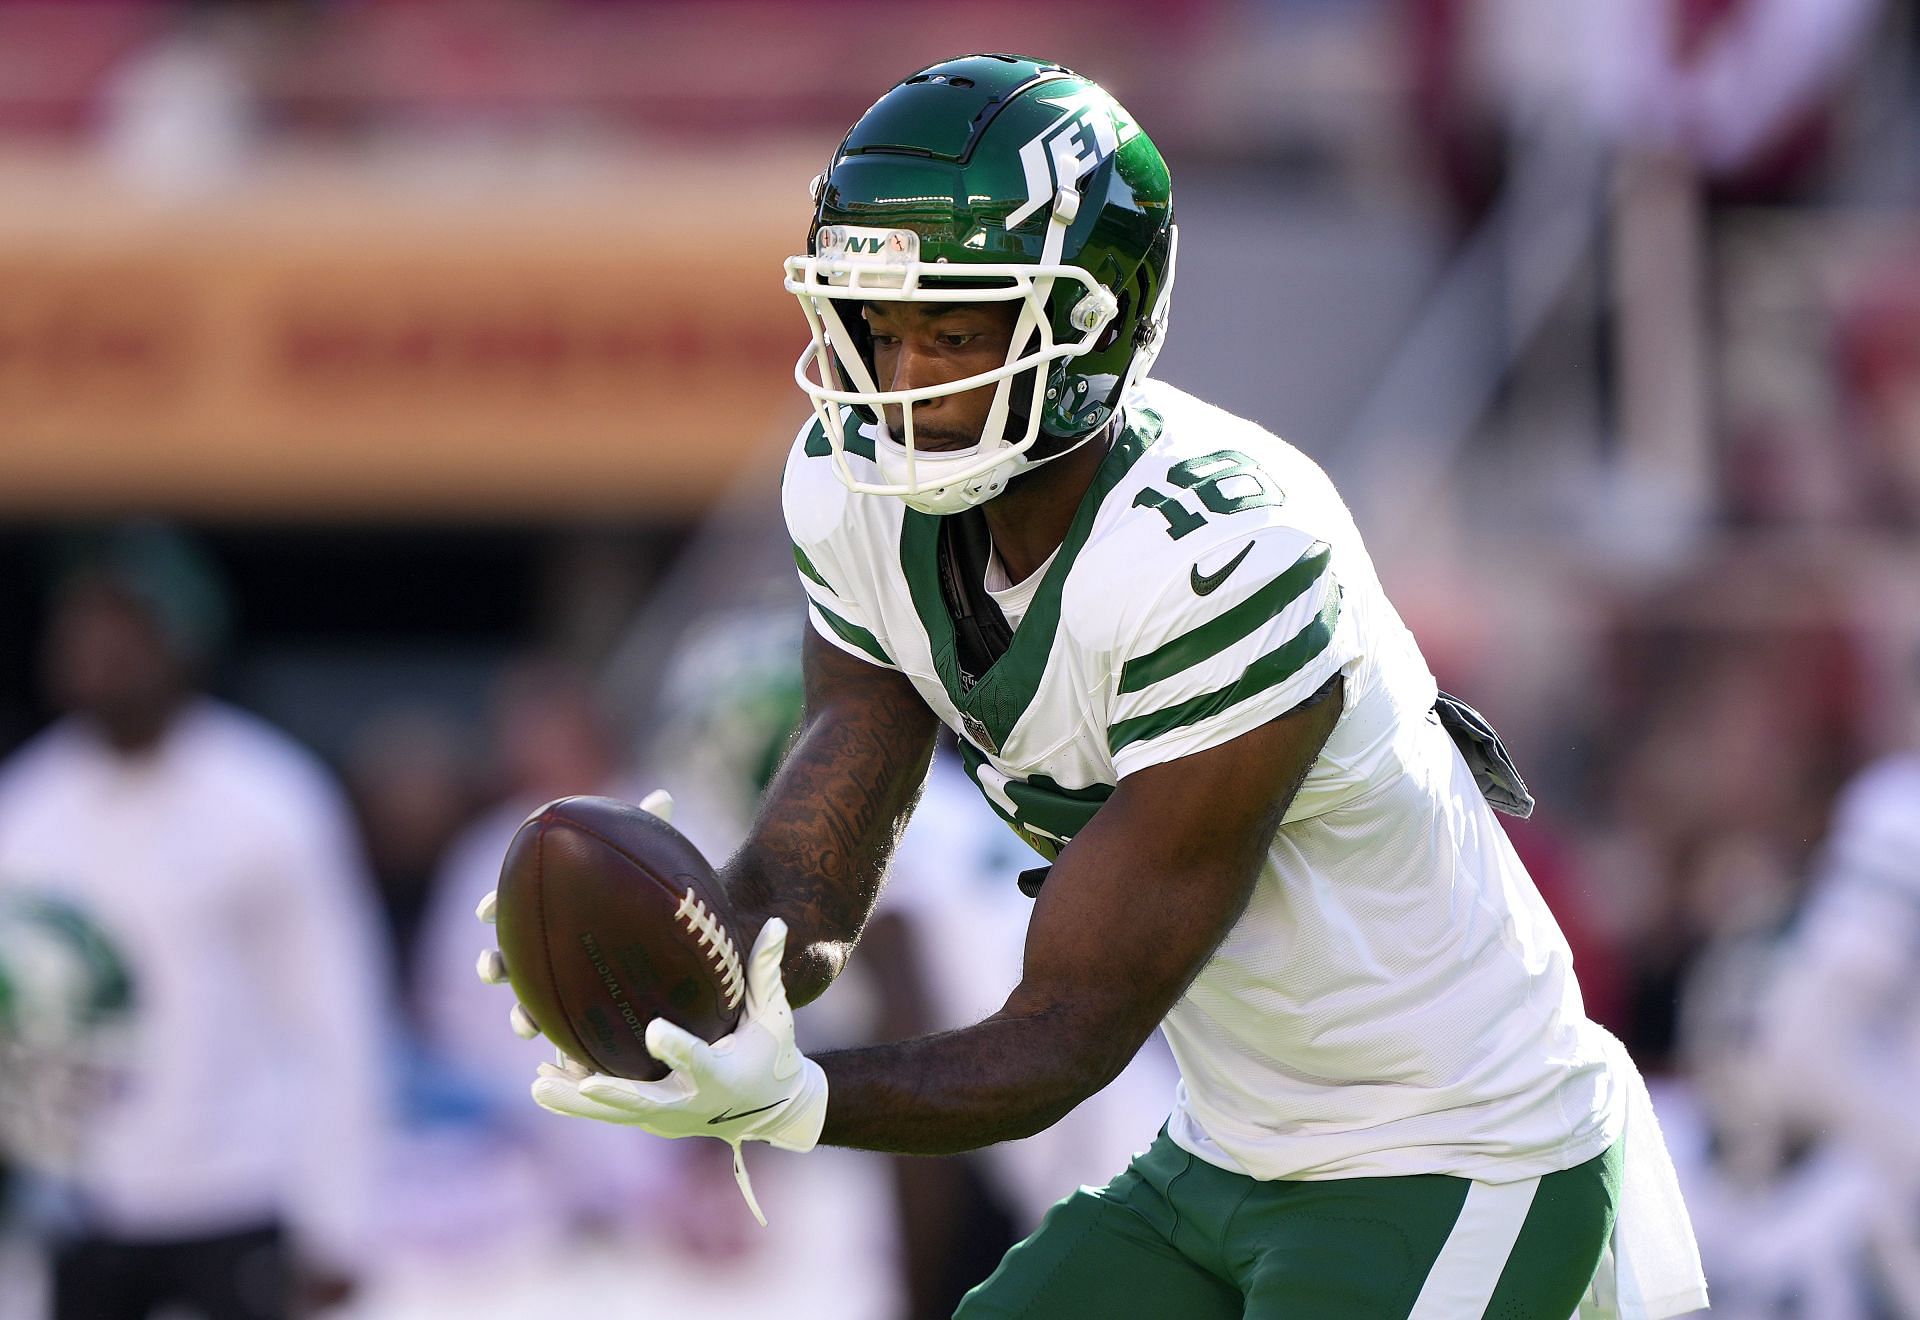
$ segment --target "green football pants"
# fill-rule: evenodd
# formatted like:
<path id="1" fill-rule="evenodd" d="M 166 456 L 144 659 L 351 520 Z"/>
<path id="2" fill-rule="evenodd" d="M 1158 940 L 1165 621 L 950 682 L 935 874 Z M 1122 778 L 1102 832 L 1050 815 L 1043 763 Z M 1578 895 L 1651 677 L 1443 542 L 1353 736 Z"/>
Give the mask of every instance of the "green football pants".
<path id="1" fill-rule="evenodd" d="M 1035 1233 L 1011 1250 L 994 1273 L 964 1298 L 954 1320 L 1241 1320 L 1471 1320 L 1569 1320 L 1589 1286 L 1614 1226 L 1621 1172 L 1620 1144 L 1584 1164 L 1542 1177 L 1498 1184 L 1440 1175 L 1264 1182 L 1218 1168 L 1183 1151 L 1164 1132 L 1104 1189 L 1083 1188 L 1053 1207 Z"/>

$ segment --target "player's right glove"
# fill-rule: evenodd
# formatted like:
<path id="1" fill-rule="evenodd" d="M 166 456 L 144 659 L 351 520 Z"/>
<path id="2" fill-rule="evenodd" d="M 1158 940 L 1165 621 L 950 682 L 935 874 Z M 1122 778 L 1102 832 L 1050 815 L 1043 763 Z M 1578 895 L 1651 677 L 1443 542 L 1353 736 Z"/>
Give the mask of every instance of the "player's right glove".
<path id="1" fill-rule="evenodd" d="M 828 1083 L 821 1066 L 801 1053 L 795 1042 L 795 1023 L 781 973 L 787 934 L 785 922 L 769 918 L 755 941 L 747 969 L 744 1016 L 733 1032 L 710 1044 L 661 1017 L 650 1022 L 646 1031 L 647 1050 L 673 1070 L 662 1080 L 645 1082 L 593 1073 L 577 1064 L 541 1065 L 531 1091 L 537 1103 L 559 1114 L 639 1127 L 663 1138 L 706 1136 L 726 1141 L 733 1149 L 735 1178 L 756 1220 L 766 1223 L 748 1180 L 741 1149 L 746 1141 L 762 1141 L 790 1151 L 807 1152 L 816 1146 L 827 1113 Z"/>
<path id="2" fill-rule="evenodd" d="M 503 957 L 497 948 L 486 948 L 480 953 L 476 966 L 480 980 L 491 985 L 505 984 L 508 980 L 508 971 Z M 664 822 L 670 822 L 674 804 L 671 796 L 664 788 L 648 793 L 639 803 L 640 808 Z M 510 1007 L 509 1024 L 514 1033 L 523 1039 L 532 1040 L 541 1034 L 539 1026 L 523 1006 L 516 1001 Z M 496 923 L 497 911 L 497 890 L 490 890 L 477 906 L 476 915 L 480 921 L 490 926 Z"/>

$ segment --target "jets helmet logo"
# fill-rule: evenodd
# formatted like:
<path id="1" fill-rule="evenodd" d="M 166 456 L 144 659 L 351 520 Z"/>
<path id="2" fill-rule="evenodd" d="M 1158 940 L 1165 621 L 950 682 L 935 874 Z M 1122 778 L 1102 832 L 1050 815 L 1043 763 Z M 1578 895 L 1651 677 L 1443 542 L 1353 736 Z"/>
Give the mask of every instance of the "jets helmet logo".
<path id="1" fill-rule="evenodd" d="M 1014 229 L 1063 189 L 1076 188 L 1085 177 L 1140 131 L 1119 105 L 1100 88 L 1091 86 L 1057 97 L 1040 97 L 1043 103 L 1062 107 L 1062 114 L 1045 129 L 1022 146 L 1019 153 L 1026 185 L 1026 201 L 1006 217 L 1005 228 Z"/>

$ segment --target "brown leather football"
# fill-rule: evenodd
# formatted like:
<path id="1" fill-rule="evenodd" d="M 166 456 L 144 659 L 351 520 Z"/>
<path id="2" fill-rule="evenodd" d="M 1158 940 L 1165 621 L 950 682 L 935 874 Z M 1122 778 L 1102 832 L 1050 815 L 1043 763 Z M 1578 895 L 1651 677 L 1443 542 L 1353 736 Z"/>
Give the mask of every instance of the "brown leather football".
<path id="1" fill-rule="evenodd" d="M 723 889 L 703 856 L 670 825 L 634 805 L 606 797 L 574 796 L 548 803 L 524 821 L 506 852 L 498 888 L 496 931 L 513 991 L 545 1035 L 566 1054 L 600 1072 L 647 1081 L 669 1072 L 644 1047 L 646 1026 L 659 1016 L 711 1041 L 735 1028 L 744 1003 L 744 954 Z"/>

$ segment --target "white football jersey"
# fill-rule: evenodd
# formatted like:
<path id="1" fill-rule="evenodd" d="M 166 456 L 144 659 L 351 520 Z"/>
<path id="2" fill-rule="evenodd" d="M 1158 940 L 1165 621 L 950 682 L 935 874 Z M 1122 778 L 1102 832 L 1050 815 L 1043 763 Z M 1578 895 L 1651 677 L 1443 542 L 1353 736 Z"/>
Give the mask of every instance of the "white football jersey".
<path id="1" fill-rule="evenodd" d="M 840 648 L 904 673 L 959 740 L 966 766 L 992 807 L 1044 856 L 1055 857 L 1127 774 L 1222 744 L 1285 713 L 1337 674 L 1344 676 L 1344 714 L 1285 816 L 1246 911 L 1162 1024 L 1182 1072 L 1170 1134 L 1192 1154 L 1263 1179 L 1444 1173 L 1497 1181 L 1544 1175 L 1599 1155 L 1621 1132 L 1622 1107 L 1597 1028 L 1586 1020 L 1563 938 L 1436 716 L 1434 679 L 1381 587 L 1348 510 L 1315 463 L 1259 427 L 1155 382 L 1129 397 L 1124 431 L 1101 466 L 1061 548 L 1042 571 L 1005 654 L 981 675 L 965 674 L 938 579 L 938 518 L 843 487 L 817 424 L 800 433 L 784 475 L 784 509 L 815 628 Z M 870 480 L 871 435 L 849 430 L 847 463 Z"/>

